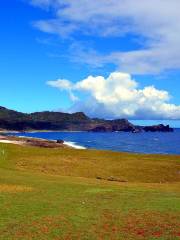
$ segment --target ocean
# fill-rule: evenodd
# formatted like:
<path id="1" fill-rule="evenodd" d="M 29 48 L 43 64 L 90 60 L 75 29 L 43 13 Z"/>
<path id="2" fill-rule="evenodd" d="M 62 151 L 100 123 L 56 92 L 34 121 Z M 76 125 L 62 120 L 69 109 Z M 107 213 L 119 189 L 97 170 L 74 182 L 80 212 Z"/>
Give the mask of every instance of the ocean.
<path id="1" fill-rule="evenodd" d="M 174 132 L 165 133 L 159 132 L 154 132 L 156 133 L 151 132 L 145 133 L 147 132 L 138 133 L 118 132 L 104 133 L 82 132 L 37 132 L 13 133 L 13 135 L 20 136 L 24 136 L 40 138 L 52 140 L 56 140 L 61 139 L 65 141 L 65 143 L 76 148 L 81 149 L 94 149 L 109 150 L 123 152 L 141 153 L 164 154 L 180 154 L 180 129 L 175 129 Z"/>

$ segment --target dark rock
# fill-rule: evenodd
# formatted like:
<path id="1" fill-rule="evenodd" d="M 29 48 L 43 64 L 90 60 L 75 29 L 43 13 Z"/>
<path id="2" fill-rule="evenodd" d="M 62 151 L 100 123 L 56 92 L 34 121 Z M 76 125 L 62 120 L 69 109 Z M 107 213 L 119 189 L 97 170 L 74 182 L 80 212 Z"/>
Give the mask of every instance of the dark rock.
<path id="1" fill-rule="evenodd" d="M 65 142 L 63 140 L 59 139 L 56 141 L 58 144 L 63 144 Z"/>
<path id="2" fill-rule="evenodd" d="M 129 122 L 128 120 L 124 119 L 119 119 L 115 120 L 101 120 L 101 122 L 100 123 L 100 119 L 94 128 L 90 129 L 90 131 L 95 132 L 116 132 L 121 131 L 130 132 L 134 129 L 134 125 Z"/>
<path id="3" fill-rule="evenodd" d="M 101 180 L 103 180 L 103 178 L 99 176 L 97 176 L 96 179 Z"/>
<path id="4" fill-rule="evenodd" d="M 160 125 L 149 126 L 143 127 L 143 130 L 146 132 L 173 132 L 173 128 L 169 128 L 171 127 L 168 125 L 158 124 Z"/>

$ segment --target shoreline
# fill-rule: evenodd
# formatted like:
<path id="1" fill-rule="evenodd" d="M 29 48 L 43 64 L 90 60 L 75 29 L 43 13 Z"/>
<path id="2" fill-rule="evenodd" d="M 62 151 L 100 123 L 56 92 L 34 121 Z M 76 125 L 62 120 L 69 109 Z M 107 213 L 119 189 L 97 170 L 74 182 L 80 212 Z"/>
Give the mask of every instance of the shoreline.
<path id="1" fill-rule="evenodd" d="M 121 151 L 117 151 L 101 149 L 89 149 L 85 147 L 78 145 L 74 144 L 74 142 L 62 141 L 64 142 L 59 144 L 55 141 L 57 140 L 49 140 L 41 138 L 37 138 L 20 136 L 16 137 L 12 136 L 5 136 L 0 134 L 0 143 L 4 143 L 11 144 L 20 145 L 25 147 L 26 146 L 32 146 L 44 148 L 54 148 L 65 149 L 84 150 L 90 151 L 92 150 L 94 151 L 118 153 L 132 155 L 137 155 L 144 156 L 142 155 L 149 156 L 168 156 L 173 157 L 175 156 L 180 157 L 180 154 L 156 153 L 151 153 L 135 152 Z"/>
<path id="2" fill-rule="evenodd" d="M 69 138 L 65 136 L 67 135 L 58 135 L 58 134 L 54 136 L 48 135 L 47 137 L 43 132 L 49 132 L 53 134 L 53 132 L 58 133 L 63 133 L 62 131 L 36 131 L 20 132 L 14 131 L 8 132 L 10 131 L 5 131 L 1 134 L 2 131 L 0 131 L 0 142 L 9 143 L 25 145 L 30 145 L 44 147 L 50 147 L 50 148 L 54 147 L 60 148 L 60 147 L 77 149 L 82 150 L 90 150 L 105 151 L 135 154 L 155 155 L 174 156 L 178 156 L 180 155 L 179 151 L 166 151 L 166 149 L 159 151 L 158 150 L 154 148 L 150 149 L 150 148 L 145 151 L 144 150 L 137 147 L 135 147 L 131 149 L 125 147 L 120 149 L 117 147 L 113 149 L 113 148 L 108 147 L 106 148 L 102 146 L 102 148 L 98 147 L 98 145 L 94 144 L 85 144 L 89 142 L 90 141 L 78 141 L 76 138 L 72 137 Z M 160 138 L 164 138 L 164 134 L 162 133 Z M 151 134 L 150 133 L 150 137 L 148 136 L 145 138 L 151 138 Z M 36 134 L 38 135 L 32 133 L 42 133 L 43 134 Z M 179 132 L 177 129 L 177 131 L 179 137 Z M 88 135 L 87 134 L 86 139 L 88 139 Z M 71 132 L 68 132 L 73 134 L 72 130 Z M 141 138 L 141 136 L 137 136 L 139 138 Z M 136 136 L 133 137 L 136 139 Z M 95 137 L 96 139 L 96 134 Z M 18 143 L 17 141 L 18 138 Z M 22 143 L 19 142 L 21 141 Z"/>
<path id="3" fill-rule="evenodd" d="M 14 144 L 18 145 L 27 146 L 32 146 L 48 148 L 71 148 L 73 147 L 67 144 L 63 141 L 62 142 L 58 142 L 55 140 L 49 140 L 41 138 L 26 137 L 22 136 L 15 136 L 1 135 L 0 133 L 0 143 Z"/>
<path id="4" fill-rule="evenodd" d="M 38 141 L 50 143 L 54 144 L 58 147 L 60 146 L 57 146 L 57 141 L 59 140 L 52 140 L 54 139 L 49 140 L 44 138 L 40 138 L 27 136 L 17 136 L 9 135 L 7 134 L 16 133 L 20 134 L 27 133 L 38 133 L 39 131 L 30 131 L 26 132 L 10 131 L 12 132 L 6 131 L 0 131 L 0 143 L 10 143 L 15 144 L 24 145 L 23 139 L 24 140 L 25 138 L 28 142 L 29 139 L 33 141 L 31 142 Z M 61 145 L 72 148 L 82 150 L 88 149 L 86 147 L 79 145 L 74 142 L 70 141 L 68 141 L 60 140 L 62 141 Z M 58 132 L 56 131 L 40 131 L 42 132 Z M 14 140 L 10 140 L 13 138 L 16 139 L 17 137 L 18 141 Z M 79 131 L 70 131 L 73 132 L 81 132 Z M 22 143 L 21 141 L 22 139 Z"/>

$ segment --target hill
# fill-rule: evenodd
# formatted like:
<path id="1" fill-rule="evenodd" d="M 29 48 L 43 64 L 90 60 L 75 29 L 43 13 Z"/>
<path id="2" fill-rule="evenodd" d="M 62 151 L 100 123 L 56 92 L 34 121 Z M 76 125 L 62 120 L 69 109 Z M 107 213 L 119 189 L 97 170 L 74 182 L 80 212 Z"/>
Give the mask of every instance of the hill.
<path id="1" fill-rule="evenodd" d="M 125 130 L 129 131 L 134 128 L 133 124 L 129 123 L 127 120 L 123 119 L 113 121 L 100 119 L 91 119 L 82 112 L 80 112 L 69 114 L 70 113 L 52 112 L 47 111 L 43 112 L 37 112 L 29 114 L 22 113 L 15 111 L 2 107 L 0 107 L 0 128 L 2 129 L 23 131 L 24 130 L 58 130 L 81 131 L 113 131 L 117 130 L 118 131 Z"/>
<path id="2" fill-rule="evenodd" d="M 125 119 L 108 120 L 100 119 L 92 119 L 87 116 L 82 112 L 72 113 L 52 112 L 48 111 L 31 113 L 30 114 L 24 113 L 19 112 L 2 107 L 0 107 L 0 129 L 9 130 L 23 131 L 32 130 L 55 130 L 62 131 L 60 130 L 73 131 L 83 131 L 106 132 L 121 131 L 138 132 L 143 130 L 146 131 L 163 131 L 167 132 L 173 130 L 168 126 L 161 125 L 145 127 L 136 126 L 131 123 Z"/>

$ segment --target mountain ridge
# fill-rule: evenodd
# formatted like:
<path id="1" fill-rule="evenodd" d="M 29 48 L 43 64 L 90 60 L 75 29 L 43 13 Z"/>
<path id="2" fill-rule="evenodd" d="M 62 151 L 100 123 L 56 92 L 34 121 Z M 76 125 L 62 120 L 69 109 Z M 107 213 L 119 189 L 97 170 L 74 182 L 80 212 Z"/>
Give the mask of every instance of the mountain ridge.
<path id="1" fill-rule="evenodd" d="M 141 127 L 143 126 L 136 126 L 130 122 L 126 119 L 120 119 L 108 120 L 96 118 L 89 118 L 84 112 L 69 113 L 46 111 L 30 113 L 24 113 L 13 110 L 0 106 L 0 129 L 12 131 L 13 130 L 17 131 L 40 130 L 74 131 L 81 131 L 104 132 L 125 131 L 129 132 L 152 131 L 162 131 L 166 132 L 173 131 L 173 129 L 169 127 L 169 125 L 166 126 L 162 124 L 151 126 Z"/>

